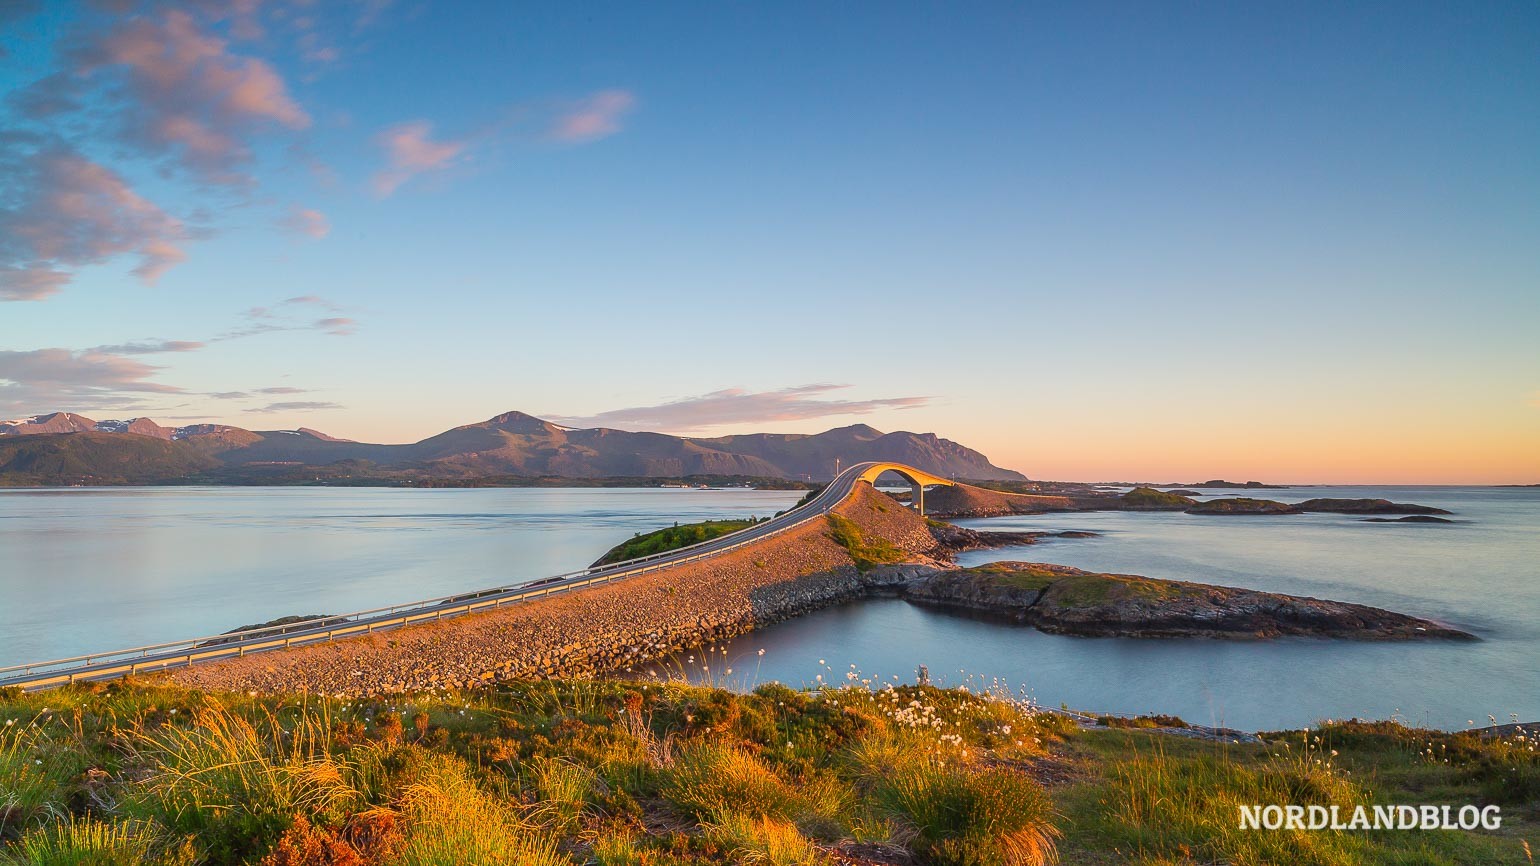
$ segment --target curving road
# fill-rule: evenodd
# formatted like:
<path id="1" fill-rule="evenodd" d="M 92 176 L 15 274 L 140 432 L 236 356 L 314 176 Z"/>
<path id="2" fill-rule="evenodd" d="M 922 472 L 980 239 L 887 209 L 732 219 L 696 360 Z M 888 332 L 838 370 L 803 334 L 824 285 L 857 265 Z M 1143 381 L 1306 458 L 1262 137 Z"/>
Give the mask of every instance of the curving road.
<path id="1" fill-rule="evenodd" d="M 80 681 L 100 680 L 185 666 L 203 661 L 333 640 L 448 618 L 649 573 L 686 562 L 692 562 L 762 541 L 825 515 L 852 493 L 858 483 L 875 481 L 884 471 L 895 471 L 916 487 L 953 482 L 899 463 L 869 462 L 849 466 L 808 503 L 742 530 L 692 546 L 614 564 L 501 587 L 286 625 L 196 638 L 4 668 L 0 668 L 0 687 L 18 687 L 28 690 L 44 689 Z"/>

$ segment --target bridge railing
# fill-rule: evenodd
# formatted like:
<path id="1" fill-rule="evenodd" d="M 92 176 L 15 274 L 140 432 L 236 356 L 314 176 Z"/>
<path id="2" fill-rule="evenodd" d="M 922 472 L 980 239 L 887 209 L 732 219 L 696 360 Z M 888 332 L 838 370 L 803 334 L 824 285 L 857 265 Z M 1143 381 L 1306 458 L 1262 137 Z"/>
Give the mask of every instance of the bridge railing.
<path id="1" fill-rule="evenodd" d="M 764 522 L 691 546 L 704 549 L 692 555 L 690 546 L 607 565 L 492 588 L 282 624 L 0 668 L 0 687 L 45 688 L 74 682 L 78 679 L 96 679 L 157 671 L 189 665 L 196 661 L 331 641 L 338 638 L 387 630 L 414 623 L 440 620 L 645 574 L 657 569 L 707 559 L 786 532 L 824 514 L 843 497 L 826 502 L 836 487 L 837 478 L 812 499 Z M 804 513 L 766 532 L 763 524 L 791 517 L 799 512 Z"/>

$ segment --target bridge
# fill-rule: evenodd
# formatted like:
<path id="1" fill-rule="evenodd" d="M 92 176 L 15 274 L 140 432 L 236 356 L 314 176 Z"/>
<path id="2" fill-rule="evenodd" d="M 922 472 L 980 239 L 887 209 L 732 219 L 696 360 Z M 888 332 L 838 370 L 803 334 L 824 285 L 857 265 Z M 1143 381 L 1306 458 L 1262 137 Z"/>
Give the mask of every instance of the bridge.
<path id="1" fill-rule="evenodd" d="M 859 483 L 873 484 L 883 473 L 895 473 L 910 484 L 914 506 L 923 515 L 923 495 L 925 486 L 954 485 L 952 481 L 900 463 L 866 462 L 845 469 L 811 500 L 775 517 L 730 534 L 691 546 L 599 567 L 494 588 L 305 621 L 0 668 L 0 688 L 45 689 L 78 682 L 109 679 L 176 668 L 206 661 L 326 642 L 464 615 L 639 576 L 677 565 L 711 558 L 777 536 L 825 516 L 855 491 Z"/>
<path id="2" fill-rule="evenodd" d="M 911 505 L 919 514 L 924 515 L 924 490 L 926 486 L 953 486 L 956 482 L 902 464 L 887 462 L 874 462 L 860 465 L 852 469 L 862 469 L 856 479 L 875 485 L 881 475 L 889 473 L 897 474 L 909 482 L 911 489 Z"/>

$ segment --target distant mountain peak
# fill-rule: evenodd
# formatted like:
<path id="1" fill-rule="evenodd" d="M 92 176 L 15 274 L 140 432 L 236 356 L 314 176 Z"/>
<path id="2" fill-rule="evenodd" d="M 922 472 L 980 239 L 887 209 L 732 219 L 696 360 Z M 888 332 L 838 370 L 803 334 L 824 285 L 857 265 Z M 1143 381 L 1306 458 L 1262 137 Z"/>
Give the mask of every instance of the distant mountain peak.
<path id="1" fill-rule="evenodd" d="M 484 426 L 492 427 L 512 433 L 534 434 L 549 432 L 560 428 L 544 420 L 520 411 L 508 411 L 495 416 L 484 422 Z"/>
<path id="2" fill-rule="evenodd" d="M 346 439 L 335 437 L 312 428 L 304 427 L 300 427 L 294 432 L 307 435 L 320 440 L 334 442 L 354 442 L 355 440 Z"/>
<path id="3" fill-rule="evenodd" d="M 77 444 L 82 469 L 65 480 L 118 477 L 124 470 L 105 457 L 93 456 L 92 443 L 121 438 L 113 454 L 153 453 L 133 442 L 141 437 L 167 440 L 179 450 L 162 456 L 171 478 L 193 465 L 206 466 L 210 458 L 226 468 L 336 465 L 348 461 L 365 461 L 385 472 L 423 473 L 441 477 L 508 475 L 572 477 L 680 477 L 690 475 L 727 475 L 815 479 L 830 478 L 836 466 L 875 460 L 905 463 L 945 477 L 965 479 L 1025 479 L 1021 474 L 994 466 L 985 455 L 932 433 L 883 432 L 863 423 L 814 434 L 748 434 L 715 438 L 680 437 L 657 433 L 601 428 L 574 430 L 520 411 L 507 411 L 482 422 L 460 426 L 412 444 L 388 445 L 340 439 L 310 428 L 262 431 L 209 423 L 166 428 L 147 418 L 97 421 L 62 411 L 14 421 L 0 421 L 0 434 L 8 443 L 0 452 L 0 474 L 6 470 L 4 453 L 28 447 L 22 440 L 42 435 L 34 444 L 39 449 L 71 449 L 69 434 L 86 433 Z"/>

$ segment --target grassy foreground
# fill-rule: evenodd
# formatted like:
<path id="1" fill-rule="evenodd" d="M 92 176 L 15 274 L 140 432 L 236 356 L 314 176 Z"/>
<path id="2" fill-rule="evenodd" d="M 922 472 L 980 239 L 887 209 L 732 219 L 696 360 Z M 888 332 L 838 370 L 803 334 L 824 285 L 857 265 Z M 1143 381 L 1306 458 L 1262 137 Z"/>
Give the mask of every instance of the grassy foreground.
<path id="1" fill-rule="evenodd" d="M 870 683 L 852 671 L 845 686 L 802 693 L 771 683 L 746 694 L 674 683 L 543 681 L 485 691 L 366 699 L 209 694 L 153 685 L 88 686 L 34 695 L 0 694 L 0 864 L 264 864 L 268 866 L 471 864 L 937 863 L 980 864 L 1089 863 L 1200 864 L 1401 864 L 1532 863 L 1540 773 L 1533 740 L 1520 732 L 1501 740 L 1412 730 L 1392 723 L 1346 723 L 1272 736 L 1266 746 L 1191 740 L 1132 727 L 1085 730 L 1006 695 Z M 1244 831 L 1237 829 L 1239 804 L 1488 803 L 1504 804 L 1501 831 Z"/>

